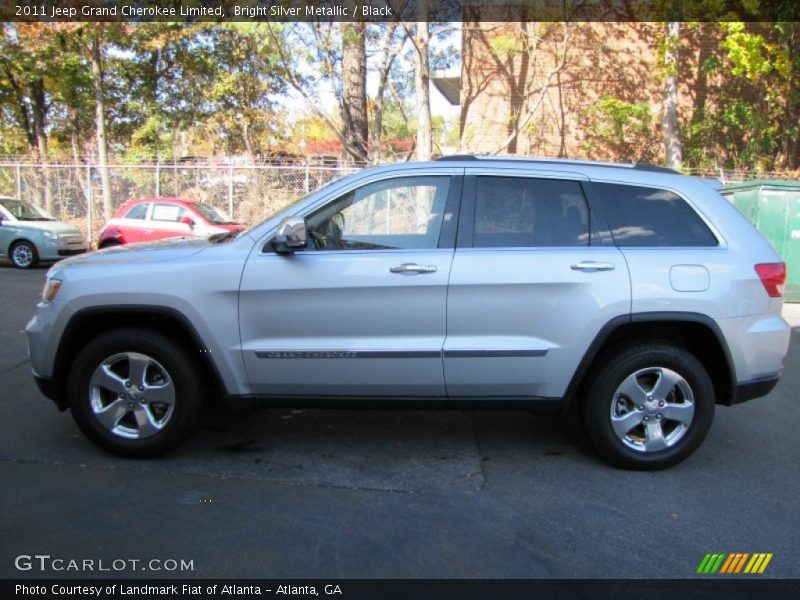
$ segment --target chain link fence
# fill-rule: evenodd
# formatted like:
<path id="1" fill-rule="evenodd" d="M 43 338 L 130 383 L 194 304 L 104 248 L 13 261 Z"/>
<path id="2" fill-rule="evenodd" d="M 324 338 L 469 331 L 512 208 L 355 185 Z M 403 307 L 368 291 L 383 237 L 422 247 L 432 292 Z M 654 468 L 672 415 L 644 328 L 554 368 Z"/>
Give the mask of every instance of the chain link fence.
<path id="1" fill-rule="evenodd" d="M 358 169 L 351 166 L 329 166 L 309 164 L 270 165 L 140 164 L 111 165 L 107 167 L 110 191 L 107 203 L 104 199 L 100 166 L 88 164 L 37 164 L 5 161 L 0 163 L 0 196 L 13 196 L 42 207 L 57 219 L 79 227 L 95 243 L 99 230 L 118 208 L 131 199 L 149 197 L 187 197 L 206 202 L 224 211 L 234 220 L 249 225 L 255 224 L 274 212 L 320 187 Z M 694 175 L 715 178 L 726 184 L 757 178 L 780 179 L 797 178 L 797 173 L 760 173 L 719 169 L 690 173 Z"/>
<path id="2" fill-rule="evenodd" d="M 0 196 L 15 197 L 41 207 L 57 219 L 77 226 L 94 242 L 107 219 L 112 217 L 119 207 L 131 199 L 153 197 L 186 197 L 206 202 L 227 213 L 233 220 L 249 225 L 255 224 L 279 209 L 322 186 L 356 170 L 352 167 L 334 167 L 303 165 L 279 166 L 272 165 L 256 166 L 157 164 L 111 165 L 107 167 L 110 190 L 108 201 L 104 200 L 101 167 L 87 164 L 41 164 L 0 162 Z"/>

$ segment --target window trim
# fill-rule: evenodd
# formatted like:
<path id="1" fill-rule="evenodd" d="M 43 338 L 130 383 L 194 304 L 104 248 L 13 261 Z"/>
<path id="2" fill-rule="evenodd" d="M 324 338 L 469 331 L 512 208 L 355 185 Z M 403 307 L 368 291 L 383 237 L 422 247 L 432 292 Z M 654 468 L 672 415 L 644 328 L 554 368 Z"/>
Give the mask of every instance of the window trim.
<path id="1" fill-rule="evenodd" d="M 448 193 L 445 203 L 441 229 L 436 248 L 353 249 L 331 250 L 318 250 L 311 248 L 300 249 L 296 252 L 317 255 L 363 253 L 373 254 L 388 252 L 392 253 L 425 252 L 454 249 L 461 211 L 463 179 L 464 168 L 453 169 L 452 167 L 440 169 L 421 169 L 416 172 L 384 173 L 379 177 L 356 180 L 353 185 L 337 191 L 312 205 L 305 207 L 294 215 L 306 219 L 310 215 L 350 193 L 368 185 L 402 178 L 449 177 Z M 277 226 L 260 239 L 258 255 L 276 256 L 270 242 L 277 232 Z"/>
<path id="2" fill-rule="evenodd" d="M 630 251 L 639 251 L 643 250 L 654 251 L 670 249 L 684 250 L 689 249 L 694 251 L 701 250 L 724 250 L 729 248 L 726 240 L 719 230 L 704 213 L 699 206 L 682 192 L 674 187 L 647 183 L 594 178 L 589 181 L 588 186 L 597 198 L 601 213 L 607 225 L 608 232 L 612 239 L 612 244 L 621 250 Z M 599 191 L 592 184 L 598 183 L 645 188 L 653 190 L 672 192 L 686 203 L 708 228 L 718 243 L 713 246 L 629 246 L 618 245 L 613 238 L 612 228 L 606 214 L 602 196 Z"/>
<path id="3" fill-rule="evenodd" d="M 590 248 L 612 246 L 613 242 L 603 220 L 599 222 L 595 217 L 596 203 L 590 196 L 590 190 L 586 188 L 587 179 L 574 173 L 544 172 L 529 172 L 480 169 L 467 170 L 464 179 L 464 185 L 456 246 L 460 250 L 469 249 L 499 251 L 522 251 L 582 249 L 586 250 Z M 541 180 L 573 181 L 578 183 L 583 194 L 589 214 L 589 231 L 590 235 L 589 244 L 572 246 L 500 246 L 494 247 L 474 246 L 475 215 L 477 208 L 477 177 L 492 177 L 496 178 L 507 177 Z"/>

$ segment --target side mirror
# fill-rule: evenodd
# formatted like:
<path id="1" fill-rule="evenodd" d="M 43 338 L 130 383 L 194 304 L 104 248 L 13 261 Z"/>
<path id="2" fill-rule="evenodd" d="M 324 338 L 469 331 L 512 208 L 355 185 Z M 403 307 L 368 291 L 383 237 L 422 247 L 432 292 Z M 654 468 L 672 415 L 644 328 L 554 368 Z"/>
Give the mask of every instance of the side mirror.
<path id="1" fill-rule="evenodd" d="M 192 229 L 194 228 L 195 224 L 194 220 L 190 217 L 188 216 L 184 216 L 180 218 L 180 222 L 187 225 Z"/>
<path id="2" fill-rule="evenodd" d="M 276 253 L 283 254 L 288 254 L 300 249 L 307 247 L 307 229 L 304 219 L 299 217 L 286 217 L 282 221 L 275 236 L 271 241 L 272 248 Z"/>

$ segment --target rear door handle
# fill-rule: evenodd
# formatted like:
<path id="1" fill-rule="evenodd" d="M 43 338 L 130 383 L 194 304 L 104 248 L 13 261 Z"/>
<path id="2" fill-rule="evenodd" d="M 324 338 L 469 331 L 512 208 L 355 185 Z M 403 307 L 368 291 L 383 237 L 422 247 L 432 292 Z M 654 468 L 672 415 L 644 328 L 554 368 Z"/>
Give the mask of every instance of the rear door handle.
<path id="1" fill-rule="evenodd" d="M 571 265 L 572 270 L 593 271 L 600 271 L 615 270 L 615 264 L 608 262 L 583 261 Z"/>
<path id="2" fill-rule="evenodd" d="M 412 263 L 406 263 L 390 268 L 390 273 L 409 274 L 432 273 L 437 271 L 437 267 L 432 265 L 420 265 Z"/>

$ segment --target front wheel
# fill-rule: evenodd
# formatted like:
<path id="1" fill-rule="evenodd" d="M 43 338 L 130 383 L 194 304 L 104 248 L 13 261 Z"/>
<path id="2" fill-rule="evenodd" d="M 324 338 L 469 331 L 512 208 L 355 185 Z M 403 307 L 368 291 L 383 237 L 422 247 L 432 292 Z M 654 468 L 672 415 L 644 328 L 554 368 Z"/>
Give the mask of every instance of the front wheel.
<path id="1" fill-rule="evenodd" d="M 590 376 L 583 416 L 585 427 L 597 450 L 613 464 L 629 469 L 654 470 L 669 467 L 687 458 L 703 441 L 713 420 L 715 400 L 714 388 L 706 369 L 691 353 L 679 347 L 665 343 L 623 345 L 609 350 L 615 354 L 602 363 Z"/>
<path id="2" fill-rule="evenodd" d="M 81 350 L 70 371 L 68 389 L 71 412 L 80 429 L 97 445 L 115 454 L 135 458 L 150 457 L 165 453 L 179 443 L 191 430 L 198 420 L 203 396 L 202 378 L 193 361 L 189 359 L 188 350 L 168 337 L 146 329 L 120 329 L 107 332 L 94 339 Z"/>
<path id="3" fill-rule="evenodd" d="M 19 241 L 14 244 L 10 251 L 10 258 L 13 265 L 18 268 L 23 269 L 31 269 L 37 266 L 39 259 L 37 251 L 34 245 L 26 241 Z"/>

